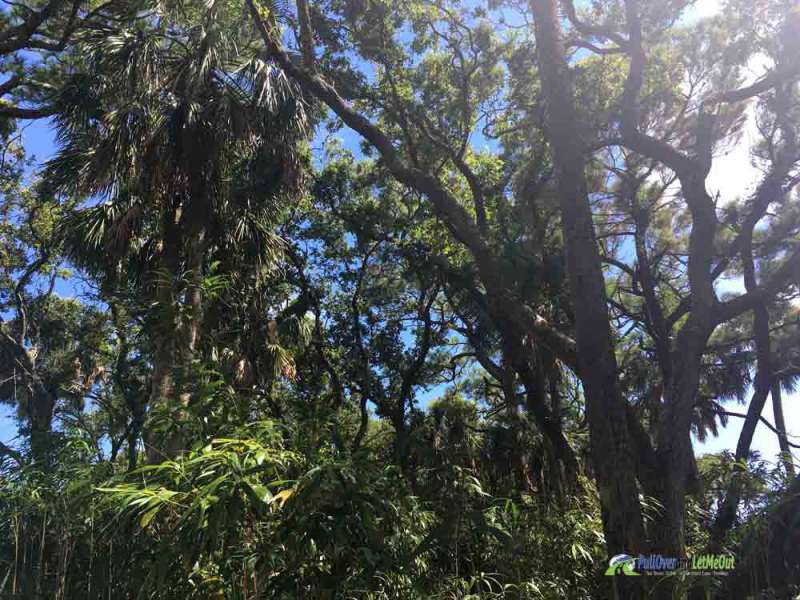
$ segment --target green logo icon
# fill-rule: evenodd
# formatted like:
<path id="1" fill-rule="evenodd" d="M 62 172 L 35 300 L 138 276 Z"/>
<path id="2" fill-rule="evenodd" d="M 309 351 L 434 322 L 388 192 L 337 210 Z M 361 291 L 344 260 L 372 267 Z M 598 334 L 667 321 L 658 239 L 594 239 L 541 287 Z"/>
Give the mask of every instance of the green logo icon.
<path id="1" fill-rule="evenodd" d="M 621 575 L 630 576 L 639 576 L 635 569 L 636 567 L 636 559 L 630 555 L 624 554 L 619 554 L 611 558 L 609 562 L 609 566 L 604 575 L 611 576 Z"/>

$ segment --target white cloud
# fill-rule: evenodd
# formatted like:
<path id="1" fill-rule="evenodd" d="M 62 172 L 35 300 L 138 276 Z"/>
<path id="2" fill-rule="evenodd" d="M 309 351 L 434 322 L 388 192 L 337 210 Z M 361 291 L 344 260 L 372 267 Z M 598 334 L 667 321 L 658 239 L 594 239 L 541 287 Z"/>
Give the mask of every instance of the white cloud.
<path id="1" fill-rule="evenodd" d="M 697 18 L 702 18 L 712 16 L 716 14 L 721 10 L 722 4 L 721 0 L 699 0 L 694 7 L 694 11 L 696 12 Z"/>

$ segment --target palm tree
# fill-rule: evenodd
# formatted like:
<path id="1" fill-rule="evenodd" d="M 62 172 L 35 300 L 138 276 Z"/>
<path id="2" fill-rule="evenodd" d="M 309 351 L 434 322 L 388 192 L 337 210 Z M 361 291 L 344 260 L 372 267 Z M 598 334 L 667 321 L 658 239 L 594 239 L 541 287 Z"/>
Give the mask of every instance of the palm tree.
<path id="1" fill-rule="evenodd" d="M 176 406 L 169 400 L 178 397 L 184 406 L 190 398 L 177 380 L 185 376 L 198 347 L 203 304 L 202 285 L 211 254 L 227 246 L 248 244 L 255 249 L 255 263 L 274 260 L 278 244 L 269 229 L 279 208 L 296 189 L 300 178 L 307 121 L 305 102 L 298 90 L 275 66 L 259 57 L 250 32 L 222 2 L 187 2 L 165 13 L 159 4 L 147 5 L 142 17 L 90 34 L 78 48 L 75 71 L 61 91 L 56 125 L 60 152 L 47 166 L 47 180 L 55 191 L 90 199 L 68 224 L 74 261 L 100 276 L 109 290 L 142 288 L 136 293 L 149 304 L 152 373 L 149 397 L 150 408 Z M 170 455 L 180 451 L 175 440 L 155 450 Z"/>

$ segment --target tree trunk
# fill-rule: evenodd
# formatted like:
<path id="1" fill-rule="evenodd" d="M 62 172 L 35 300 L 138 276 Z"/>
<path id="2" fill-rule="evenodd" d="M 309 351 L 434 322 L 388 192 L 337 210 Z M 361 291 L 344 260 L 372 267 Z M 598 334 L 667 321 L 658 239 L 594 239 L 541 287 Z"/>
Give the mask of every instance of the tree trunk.
<path id="1" fill-rule="evenodd" d="M 175 364 L 177 323 L 174 307 L 174 294 L 180 266 L 180 252 L 182 237 L 178 223 L 181 211 L 179 199 L 175 198 L 174 203 L 164 214 L 162 249 L 157 271 L 154 275 L 156 280 L 155 298 L 158 303 L 159 315 L 157 329 L 151 333 L 155 339 L 149 406 L 150 411 L 168 406 L 174 392 L 174 382 L 173 371 Z M 168 457 L 163 440 L 158 440 L 149 432 L 145 439 L 148 462 L 158 462 Z"/>
<path id="2" fill-rule="evenodd" d="M 538 61 L 546 110 L 546 125 L 555 163 L 560 197 L 562 226 L 566 243 L 568 276 L 575 315 L 578 368 L 584 389 L 590 434 L 592 460 L 601 500 L 604 528 L 609 554 L 634 553 L 642 549 L 643 526 L 631 447 L 628 437 L 625 402 L 617 386 L 617 367 L 608 314 L 605 286 L 593 223 L 585 172 L 585 151 L 582 143 L 570 80 L 555 0 L 530 0 L 534 14 Z"/>
<path id="3" fill-rule="evenodd" d="M 52 420 L 57 398 L 56 394 L 40 383 L 33 392 L 28 411 L 30 430 L 30 445 L 32 458 L 35 464 L 46 467 L 49 463 L 52 432 Z"/>
<path id="4" fill-rule="evenodd" d="M 656 460 L 663 474 L 655 489 L 647 491 L 657 497 L 662 505 L 662 510 L 653 525 L 651 538 L 653 549 L 665 555 L 683 556 L 685 544 L 684 526 L 686 507 L 686 493 L 697 485 L 697 468 L 691 441 L 691 426 L 693 410 L 699 384 L 702 358 L 707 341 L 713 329 L 701 312 L 693 312 L 679 333 L 673 358 L 673 378 L 666 386 L 664 407 L 658 426 Z"/>
<path id="5" fill-rule="evenodd" d="M 769 318 L 766 306 L 760 304 L 754 312 L 754 325 L 757 350 L 757 372 L 753 386 L 754 390 L 736 447 L 734 473 L 712 529 L 712 548 L 720 548 L 726 534 L 735 523 L 737 510 L 741 494 L 741 477 L 743 468 L 749 456 L 754 434 L 770 392 L 771 382 L 771 375 L 769 337 Z"/>
<path id="6" fill-rule="evenodd" d="M 712 547 L 716 549 L 720 546 L 727 532 L 734 524 L 741 493 L 742 464 L 746 465 L 753 437 L 773 381 L 772 371 L 769 320 L 769 313 L 766 303 L 762 301 L 757 303 L 753 310 L 753 334 L 756 351 L 756 374 L 753 387 L 754 391 L 736 448 L 736 463 L 732 479 L 712 530 Z M 752 245 L 755 222 L 751 219 L 742 232 L 742 247 L 741 254 L 744 284 L 748 293 L 754 293 L 758 287 Z"/>
<path id="7" fill-rule="evenodd" d="M 574 451 L 564 435 L 560 420 L 556 418 L 546 403 L 543 381 L 543 374 L 535 372 L 531 364 L 536 362 L 535 350 L 524 347 L 517 331 L 500 313 L 491 315 L 501 334 L 504 357 L 518 375 L 525 390 L 526 410 L 547 441 L 554 456 L 563 468 L 566 481 L 570 487 L 577 483 L 578 461 Z"/>
<path id="8" fill-rule="evenodd" d="M 780 383 L 776 378 L 772 381 L 771 390 L 774 421 L 781 453 L 781 458 L 788 475 L 792 478 L 795 474 L 795 469 L 788 438 L 782 404 L 782 397 Z"/>

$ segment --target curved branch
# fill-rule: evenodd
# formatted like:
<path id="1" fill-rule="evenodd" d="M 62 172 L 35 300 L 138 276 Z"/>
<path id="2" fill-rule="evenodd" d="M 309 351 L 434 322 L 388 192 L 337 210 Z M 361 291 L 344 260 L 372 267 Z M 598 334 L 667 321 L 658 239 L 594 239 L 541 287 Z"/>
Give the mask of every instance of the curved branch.
<path id="1" fill-rule="evenodd" d="M 519 326 L 536 335 L 562 360 L 568 364 L 576 364 L 574 341 L 551 326 L 548 322 L 522 303 L 510 293 L 502 280 L 502 269 L 486 243 L 479 229 L 465 209 L 441 184 L 434 176 L 418 168 L 409 166 L 405 163 L 389 138 L 381 129 L 347 103 L 334 87 L 317 74 L 311 73 L 299 66 L 280 45 L 279 39 L 267 23 L 253 0 L 247 0 L 247 6 L 270 55 L 286 73 L 294 79 L 306 90 L 327 105 L 349 127 L 359 134 L 379 152 L 386 167 L 398 181 L 425 196 L 433 206 L 434 210 L 454 237 L 468 248 L 475 261 L 482 279 L 487 288 L 493 290 L 493 296 L 499 309 L 506 311 Z"/>

